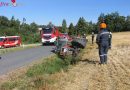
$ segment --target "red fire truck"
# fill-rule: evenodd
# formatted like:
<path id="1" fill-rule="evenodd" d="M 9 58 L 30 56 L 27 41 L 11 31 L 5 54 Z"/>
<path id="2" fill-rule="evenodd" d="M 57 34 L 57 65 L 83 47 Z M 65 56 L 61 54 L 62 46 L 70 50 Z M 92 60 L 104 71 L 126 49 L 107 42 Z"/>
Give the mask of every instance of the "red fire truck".
<path id="1" fill-rule="evenodd" d="M 54 43 L 57 39 L 57 38 L 60 34 L 59 30 L 55 27 L 50 27 L 48 28 L 43 28 L 39 31 L 41 31 L 41 40 L 43 45 L 47 43 Z"/>
<path id="2" fill-rule="evenodd" d="M 13 47 L 22 45 L 21 44 L 21 37 L 19 36 L 2 36 L 4 37 L 0 37 L 0 48 Z"/>

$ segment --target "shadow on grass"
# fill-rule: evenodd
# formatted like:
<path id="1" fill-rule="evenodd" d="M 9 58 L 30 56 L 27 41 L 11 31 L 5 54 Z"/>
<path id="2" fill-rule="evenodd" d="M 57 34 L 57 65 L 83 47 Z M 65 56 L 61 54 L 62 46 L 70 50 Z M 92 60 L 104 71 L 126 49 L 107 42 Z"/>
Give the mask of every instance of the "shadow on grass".
<path id="1" fill-rule="evenodd" d="M 88 60 L 90 59 L 86 59 L 84 60 L 80 60 L 80 62 L 86 62 L 86 64 L 98 64 L 99 62 L 100 61 Z"/>

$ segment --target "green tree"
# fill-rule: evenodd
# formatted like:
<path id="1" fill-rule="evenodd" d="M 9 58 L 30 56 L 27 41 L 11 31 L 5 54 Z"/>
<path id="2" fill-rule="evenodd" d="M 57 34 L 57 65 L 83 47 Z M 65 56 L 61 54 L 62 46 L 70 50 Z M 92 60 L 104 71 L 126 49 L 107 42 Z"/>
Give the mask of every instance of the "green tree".
<path id="1" fill-rule="evenodd" d="M 69 28 L 68 34 L 71 35 L 75 35 L 76 33 L 73 23 L 70 23 L 69 27 L 68 30 Z"/>
<path id="2" fill-rule="evenodd" d="M 127 16 L 126 19 L 125 27 L 124 31 L 130 31 L 130 16 Z"/>
<path id="3" fill-rule="evenodd" d="M 84 35 L 82 34 L 87 33 L 87 28 L 88 24 L 83 17 L 80 17 L 78 22 L 76 26 L 76 34 L 79 35 L 77 34 Z"/>
<path id="4" fill-rule="evenodd" d="M 109 30 L 113 32 L 119 32 L 124 30 L 125 26 L 125 17 L 124 16 L 120 16 L 118 12 L 114 12 L 114 13 L 107 14 L 107 15 L 101 14 L 98 19 L 98 23 L 97 23 L 99 27 L 99 23 L 100 25 L 102 18 L 101 20 L 102 16 L 103 15 L 104 15 L 104 21 L 107 25 Z"/>
<path id="5" fill-rule="evenodd" d="M 10 22 L 7 17 L 3 16 L 0 16 L 0 28 L 7 28 L 8 27 Z"/>
<path id="6" fill-rule="evenodd" d="M 92 23 L 92 22 L 91 20 L 88 24 L 87 29 L 87 33 L 90 34 L 93 32 L 96 32 L 97 28 L 96 30 L 96 24 Z"/>
<path id="7" fill-rule="evenodd" d="M 38 25 L 34 22 L 33 21 L 30 25 L 30 28 L 32 32 L 36 32 L 38 28 Z"/>
<path id="8" fill-rule="evenodd" d="M 65 19 L 63 19 L 62 24 L 62 33 L 68 32 L 67 31 L 67 24 Z"/>

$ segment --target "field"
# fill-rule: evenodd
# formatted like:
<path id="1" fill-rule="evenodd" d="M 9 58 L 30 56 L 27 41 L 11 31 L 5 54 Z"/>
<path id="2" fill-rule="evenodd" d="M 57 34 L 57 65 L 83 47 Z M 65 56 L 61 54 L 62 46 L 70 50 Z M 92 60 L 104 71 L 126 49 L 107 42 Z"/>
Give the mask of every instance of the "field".
<path id="1" fill-rule="evenodd" d="M 99 62 L 98 50 L 96 44 L 94 45 L 91 44 L 91 37 L 87 37 L 89 38 L 89 42 L 88 45 L 84 51 L 83 54 L 82 60 L 76 65 L 72 68 L 66 73 L 63 72 L 55 75 L 57 76 L 54 77 L 58 77 L 57 83 L 53 85 L 53 90 L 129 90 L 130 88 L 130 32 L 124 32 L 120 33 L 113 33 L 112 48 L 113 49 L 109 50 L 108 57 L 108 64 L 106 65 L 102 65 L 102 66 L 98 64 Z"/>

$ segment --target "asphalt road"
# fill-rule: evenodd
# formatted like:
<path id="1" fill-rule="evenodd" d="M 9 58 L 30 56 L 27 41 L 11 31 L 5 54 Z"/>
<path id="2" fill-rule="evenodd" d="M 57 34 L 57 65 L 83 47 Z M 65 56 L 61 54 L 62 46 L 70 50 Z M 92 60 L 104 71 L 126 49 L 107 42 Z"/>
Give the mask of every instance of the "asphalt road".
<path id="1" fill-rule="evenodd" d="M 33 48 L 19 51 L 7 53 L 1 56 L 2 58 L 0 60 L 0 75 L 6 74 L 7 73 L 15 69 L 19 68 L 23 66 L 25 66 L 33 62 L 34 61 L 38 60 L 38 59 L 46 57 L 52 54 L 52 52 L 51 52 L 54 47 L 55 46 L 40 46 Z"/>

